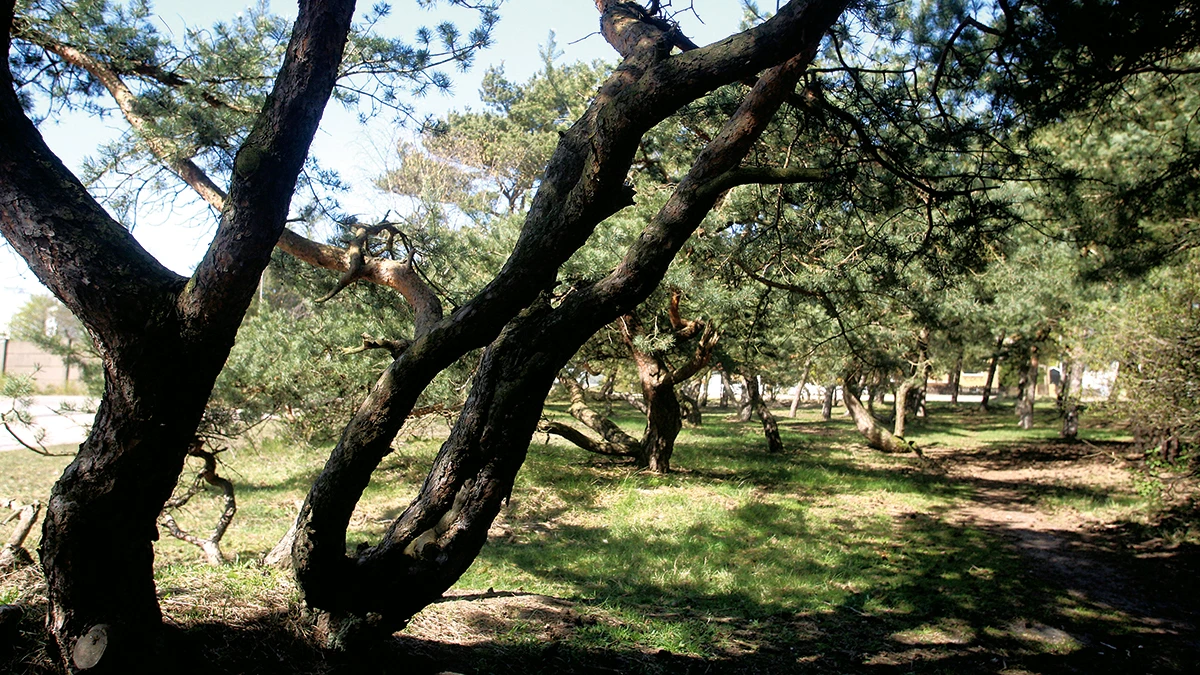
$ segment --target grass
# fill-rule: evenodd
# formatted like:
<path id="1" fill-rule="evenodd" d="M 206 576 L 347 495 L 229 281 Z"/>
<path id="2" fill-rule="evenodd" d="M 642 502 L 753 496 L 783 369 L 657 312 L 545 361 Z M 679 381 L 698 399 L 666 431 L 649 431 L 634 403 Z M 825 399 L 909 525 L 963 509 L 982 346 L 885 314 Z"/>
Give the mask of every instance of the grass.
<path id="1" fill-rule="evenodd" d="M 489 542 L 450 595 L 499 590 L 480 599 L 438 603 L 419 615 L 392 648 L 435 672 L 448 668 L 468 672 L 724 672 L 856 672 L 880 669 L 928 672 L 1051 672 L 1069 668 L 1102 673 L 1133 667 L 1171 672 L 1181 657 L 1167 648 L 1153 661 L 1104 660 L 1089 635 L 1104 635 L 1106 644 L 1154 641 L 1134 616 L 1093 604 L 1034 574 L 1002 534 L 948 516 L 978 493 L 979 486 L 907 457 L 882 455 L 863 449 L 849 421 L 839 416 L 825 423 L 817 410 L 803 409 L 797 418 L 779 420 L 788 453 L 769 455 L 756 423 L 738 424 L 710 411 L 701 428 L 683 430 L 672 464 L 679 470 L 665 477 L 641 473 L 539 435 L 511 498 L 494 525 Z M 222 473 L 236 482 L 240 510 L 222 546 L 233 562 L 221 568 L 205 567 L 196 549 L 166 537 L 159 542 L 156 578 L 165 614 L 189 635 L 208 636 L 230 622 L 279 643 L 272 657 L 246 648 L 226 659 L 280 658 L 279 672 L 360 672 L 304 641 L 299 595 L 287 574 L 260 567 L 256 561 L 282 536 L 327 451 L 270 441 L 224 453 Z M 1051 410 L 1039 408 L 1035 430 L 1017 430 L 1009 410 L 984 414 L 942 406 L 914 425 L 909 438 L 924 447 L 991 459 L 1034 448 L 1053 456 L 1057 436 Z M 445 431 L 433 428 L 406 440 L 382 463 L 352 519 L 349 546 L 375 539 L 415 493 Z M 1129 488 L 1070 481 L 1029 487 L 1028 502 L 1039 508 L 1134 520 L 1149 504 Z M 66 460 L 0 452 L 0 495 L 43 499 Z M 182 527 L 205 531 L 215 520 L 221 501 L 215 494 L 198 497 L 177 517 Z M 36 575 L 24 572 L 0 578 L 0 603 L 36 601 Z M 1109 448 L 1121 440 L 1119 430 L 1084 430 L 1088 445 Z M 633 410 L 622 410 L 617 420 L 633 434 L 642 422 Z"/>

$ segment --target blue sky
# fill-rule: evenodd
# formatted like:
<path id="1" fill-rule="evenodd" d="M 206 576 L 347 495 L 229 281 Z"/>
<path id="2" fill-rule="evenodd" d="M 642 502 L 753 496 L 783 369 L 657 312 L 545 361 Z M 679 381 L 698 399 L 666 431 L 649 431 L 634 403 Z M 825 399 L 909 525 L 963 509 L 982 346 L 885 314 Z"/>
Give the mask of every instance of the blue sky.
<path id="1" fill-rule="evenodd" d="M 523 81 L 540 68 L 539 45 L 545 44 L 550 31 L 554 31 L 563 62 L 598 59 L 615 60 L 615 54 L 598 33 L 598 14 L 590 0 L 508 0 L 501 8 L 493 46 L 479 55 L 469 73 L 453 73 L 454 87 L 450 96 L 434 94 L 415 101 L 419 114 L 435 114 L 478 105 L 478 84 L 487 66 L 503 64 L 508 78 Z M 328 108 L 311 150 L 325 166 L 336 170 L 357 188 L 346 202 L 351 210 L 381 211 L 389 207 L 369 186 L 371 179 L 385 170 L 393 144 L 407 133 L 384 114 L 360 125 L 354 114 L 333 103 Z M 173 209 L 142 213 L 134 233 L 142 245 L 169 267 L 182 274 L 189 274 L 200 257 L 215 227 L 215 218 L 204 209 L 181 199 Z M 78 170 L 84 159 L 95 152 L 98 145 L 124 131 L 122 119 L 115 114 L 103 118 L 77 113 L 43 123 L 41 130 L 48 144 L 72 170 Z M 699 44 L 707 44 L 736 31 L 741 14 L 741 0 L 676 0 L 679 9 L 694 8 L 677 16 L 686 34 Z M 248 0 L 157 0 L 154 5 L 166 34 L 180 34 L 184 26 L 207 26 L 247 9 Z M 31 295 L 48 293 L 10 247 L 0 239 L 0 332 L 6 328 L 12 315 Z M 384 34 L 410 38 L 418 26 L 434 24 L 448 17 L 465 29 L 473 25 L 471 13 L 439 7 L 424 11 L 412 1 L 393 3 L 393 13 L 379 29 Z M 271 9 L 286 16 L 295 16 L 296 3 L 274 0 Z M 359 1 L 360 13 L 370 5 Z"/>

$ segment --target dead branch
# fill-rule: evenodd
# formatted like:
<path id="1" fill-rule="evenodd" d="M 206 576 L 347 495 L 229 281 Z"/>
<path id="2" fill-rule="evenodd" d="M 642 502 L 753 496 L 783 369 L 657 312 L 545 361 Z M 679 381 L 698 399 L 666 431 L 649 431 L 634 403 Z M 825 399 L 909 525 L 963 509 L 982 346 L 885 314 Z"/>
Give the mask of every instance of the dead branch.
<path id="1" fill-rule="evenodd" d="M 23 543 L 28 536 L 39 514 L 42 506 L 39 500 L 29 504 L 23 505 L 14 500 L 0 498 L 0 508 L 10 509 L 13 513 L 0 524 L 6 524 L 16 518 L 17 524 L 7 543 L 0 550 L 0 570 L 5 570 L 34 563 L 32 557 L 23 547 Z"/>
<path id="2" fill-rule="evenodd" d="M 386 349 L 394 359 L 399 358 L 411 345 L 411 341 L 403 339 L 397 339 L 375 338 L 366 333 L 362 333 L 362 343 L 359 347 L 345 348 L 341 350 L 343 354 L 347 355 L 360 353 L 374 349 Z"/>
<path id="3" fill-rule="evenodd" d="M 170 534 L 176 538 L 196 546 L 202 550 L 208 563 L 214 565 L 221 565 L 226 560 L 220 548 L 220 542 L 232 521 L 237 509 L 233 483 L 217 473 L 217 455 L 226 449 L 211 452 L 203 450 L 203 441 L 197 438 L 187 455 L 203 459 L 204 466 L 184 495 L 169 500 L 160 515 L 159 522 Z M 202 482 L 220 488 L 224 495 L 224 509 L 208 539 L 202 539 L 183 530 L 168 511 L 182 507 L 201 489 Z"/>

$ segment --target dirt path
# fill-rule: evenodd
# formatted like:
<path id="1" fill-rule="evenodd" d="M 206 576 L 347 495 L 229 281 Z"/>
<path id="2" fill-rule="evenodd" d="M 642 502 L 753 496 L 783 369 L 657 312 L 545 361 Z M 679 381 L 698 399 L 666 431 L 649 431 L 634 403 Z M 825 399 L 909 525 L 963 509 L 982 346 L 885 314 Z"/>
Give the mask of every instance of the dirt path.
<path id="1" fill-rule="evenodd" d="M 1067 591 L 1074 600 L 1099 612 L 1119 612 L 1148 633 L 1170 634 L 1195 643 L 1200 614 L 1195 595 L 1195 551 L 1159 540 L 1141 541 L 1138 533 L 1115 525 L 1117 510 L 1102 507 L 1114 496 L 1130 491 L 1130 460 L 1121 454 L 1125 447 L 1059 443 L 1035 445 L 1025 443 L 970 452 L 931 451 L 931 458 L 946 469 L 947 475 L 974 486 L 973 497 L 944 515 L 949 521 L 973 525 L 1006 538 L 1028 559 L 1032 573 Z M 1082 511 L 1068 506 L 1072 499 L 1102 506 Z"/>

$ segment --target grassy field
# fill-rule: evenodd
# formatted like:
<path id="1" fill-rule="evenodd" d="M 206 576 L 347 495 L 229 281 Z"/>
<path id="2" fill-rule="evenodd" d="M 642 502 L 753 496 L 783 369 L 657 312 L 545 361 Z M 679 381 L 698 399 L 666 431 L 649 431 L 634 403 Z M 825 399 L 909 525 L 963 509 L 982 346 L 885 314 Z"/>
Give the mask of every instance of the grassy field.
<path id="1" fill-rule="evenodd" d="M 646 475 L 539 435 L 513 493 L 478 560 L 443 602 L 426 609 L 385 651 L 368 657 L 324 653 L 310 642 L 296 590 L 287 575 L 257 563 L 283 534 L 327 451 L 267 440 L 223 453 L 223 473 L 237 484 L 239 512 L 222 546 L 232 562 L 221 568 L 206 567 L 197 549 L 167 537 L 159 543 L 157 579 L 164 610 L 184 639 L 199 643 L 224 664 L 206 672 L 768 672 L 1186 672 L 1196 636 L 1155 630 L 1148 618 L 1094 598 L 1034 569 L 1009 536 L 962 515 L 991 487 L 953 470 L 960 458 L 1002 458 L 1033 448 L 1055 462 L 1056 421 L 1051 410 L 1040 410 L 1036 429 L 1021 432 L 1007 410 L 986 415 L 937 406 L 909 435 L 935 458 L 930 463 L 868 451 L 842 416 L 824 423 L 814 409 L 780 423 L 788 452 L 770 455 L 756 423 L 738 424 L 710 411 L 703 427 L 682 432 L 669 476 Z M 1088 484 L 1086 470 L 1028 487 L 1021 502 L 1047 518 L 1147 527 L 1160 502 L 1126 476 L 1118 483 Z M 415 494 L 445 429 L 434 426 L 405 439 L 382 464 L 352 520 L 349 544 L 374 540 Z M 66 459 L 0 452 L 0 496 L 43 500 Z M 40 604 L 37 573 L 27 570 L 0 578 L 0 603 Z M 198 496 L 176 517 L 184 528 L 204 532 L 213 525 L 221 502 L 216 494 Z M 1121 429 L 1086 429 L 1082 447 L 1121 456 Z M 27 639 L 13 667 L 35 672 L 44 659 Z M 641 420 L 629 410 L 619 420 L 632 432 L 640 432 Z M 1194 544 L 1186 524 L 1175 547 Z"/>

